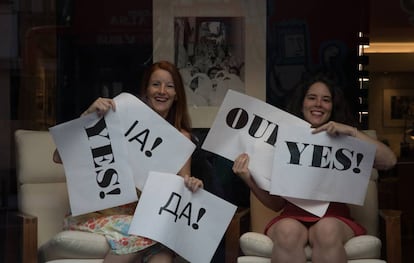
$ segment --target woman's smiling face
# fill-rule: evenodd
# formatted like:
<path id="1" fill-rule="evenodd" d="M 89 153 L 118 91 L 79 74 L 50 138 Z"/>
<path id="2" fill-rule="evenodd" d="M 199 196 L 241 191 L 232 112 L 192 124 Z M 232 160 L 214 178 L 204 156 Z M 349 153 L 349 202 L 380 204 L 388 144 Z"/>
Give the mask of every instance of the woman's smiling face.
<path id="1" fill-rule="evenodd" d="M 303 101 L 302 112 L 305 120 L 311 123 L 312 127 L 317 127 L 329 121 L 332 111 L 333 104 L 332 101 L 332 95 L 328 87 L 322 82 L 316 82 L 310 86 L 305 96 Z"/>
<path id="2" fill-rule="evenodd" d="M 176 92 L 174 83 L 173 79 L 171 75 L 168 71 L 161 69 L 156 69 L 151 75 L 148 85 L 147 89 L 146 94 L 148 101 L 148 105 L 155 111 L 164 118 L 166 118 L 176 98 Z"/>

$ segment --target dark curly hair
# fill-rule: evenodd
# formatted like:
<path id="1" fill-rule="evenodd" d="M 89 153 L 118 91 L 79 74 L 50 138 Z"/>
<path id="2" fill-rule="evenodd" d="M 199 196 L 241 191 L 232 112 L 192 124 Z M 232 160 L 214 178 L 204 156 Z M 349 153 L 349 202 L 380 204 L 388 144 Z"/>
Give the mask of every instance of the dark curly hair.
<path id="1" fill-rule="evenodd" d="M 285 110 L 290 113 L 303 119 L 304 118 L 302 110 L 303 104 L 304 99 L 311 85 L 315 83 L 320 82 L 324 83 L 328 88 L 331 94 L 332 98 L 332 110 L 331 114 L 330 121 L 334 121 L 346 124 L 353 126 L 357 126 L 358 123 L 356 117 L 351 112 L 349 105 L 346 100 L 344 94 L 342 87 L 338 83 L 337 79 L 334 73 L 325 71 L 317 71 L 312 73 L 307 74 L 297 85 L 289 97 L 290 97 Z"/>

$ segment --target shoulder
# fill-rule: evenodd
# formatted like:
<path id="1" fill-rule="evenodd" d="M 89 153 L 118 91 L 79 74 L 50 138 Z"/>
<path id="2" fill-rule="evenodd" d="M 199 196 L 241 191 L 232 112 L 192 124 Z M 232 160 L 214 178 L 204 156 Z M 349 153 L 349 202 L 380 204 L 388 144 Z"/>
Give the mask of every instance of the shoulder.
<path id="1" fill-rule="evenodd" d="M 189 139 L 191 139 L 191 135 L 190 132 L 187 131 L 183 129 L 181 129 L 180 132 Z"/>

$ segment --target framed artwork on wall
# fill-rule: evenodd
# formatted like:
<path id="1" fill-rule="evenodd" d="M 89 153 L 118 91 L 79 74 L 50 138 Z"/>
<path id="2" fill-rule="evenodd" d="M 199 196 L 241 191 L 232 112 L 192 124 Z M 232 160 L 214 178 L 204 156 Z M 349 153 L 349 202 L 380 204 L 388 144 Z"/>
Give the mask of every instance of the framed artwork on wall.
<path id="1" fill-rule="evenodd" d="M 411 121 L 414 116 L 414 89 L 384 89 L 384 93 L 383 114 L 384 127 L 403 127 L 407 124 L 405 122 L 408 116 Z"/>
<path id="2" fill-rule="evenodd" d="M 202 64 L 205 58 L 216 61 L 218 56 L 231 56 L 232 63 L 237 65 L 240 81 L 230 83 L 228 88 L 240 91 L 265 101 L 266 95 L 266 1 L 244 0 L 226 0 L 208 1 L 202 0 L 180 1 L 173 1 L 153 0 L 153 61 L 162 60 L 168 60 L 175 63 L 181 70 L 190 64 Z M 221 104 L 222 95 L 210 102 L 204 102 L 192 97 L 189 101 L 189 109 L 193 128 L 210 128 Z M 207 67 L 204 67 L 193 85 L 198 84 L 202 81 L 211 81 Z M 207 38 L 210 49 L 200 50 L 200 46 L 194 46 Z M 201 54 L 205 51 L 209 53 L 204 58 L 199 56 L 196 61 L 187 59 L 196 53 Z M 224 61 L 220 66 L 221 73 L 228 74 L 221 68 L 228 63 Z M 194 30 L 194 34 L 189 34 L 190 30 Z M 234 75 L 226 75 L 225 78 Z"/>
<path id="3" fill-rule="evenodd" d="M 244 17 L 174 17 L 174 60 L 181 73 L 183 80 L 187 97 L 187 102 L 190 107 L 211 106 L 216 107 L 220 106 L 228 89 L 232 89 L 239 92 L 245 93 L 244 80 L 245 51 L 244 22 Z"/>

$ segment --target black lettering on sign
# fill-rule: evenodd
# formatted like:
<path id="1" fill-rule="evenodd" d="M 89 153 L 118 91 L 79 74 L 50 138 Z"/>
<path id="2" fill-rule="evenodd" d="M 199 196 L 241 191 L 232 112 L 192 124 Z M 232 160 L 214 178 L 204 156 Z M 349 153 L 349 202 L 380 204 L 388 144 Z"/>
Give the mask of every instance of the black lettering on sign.
<path id="1" fill-rule="evenodd" d="M 118 175 L 117 171 L 112 167 L 115 162 L 115 157 L 114 157 L 110 138 L 106 123 L 104 118 L 101 118 L 95 125 L 85 128 L 85 131 L 88 137 L 89 141 L 99 142 L 99 146 L 94 146 L 91 150 L 96 176 L 95 180 L 96 180 L 98 186 L 103 189 L 99 194 L 100 198 L 102 199 L 109 195 L 120 195 L 122 190 L 118 187 L 114 188 L 110 186 L 115 186 L 119 184 Z"/>
<path id="2" fill-rule="evenodd" d="M 137 133 L 133 136 L 128 139 L 128 142 L 135 142 L 139 144 L 140 146 L 140 151 L 143 152 L 146 147 L 147 142 L 150 132 L 151 131 L 147 128 L 146 128 Z M 145 156 L 150 157 L 152 157 L 153 153 L 153 151 L 163 142 L 163 138 L 157 137 L 152 144 L 152 145 L 149 149 L 145 150 Z M 134 122 L 124 135 L 127 138 L 136 127 L 139 122 L 140 121 L 135 120 Z"/>
<path id="3" fill-rule="evenodd" d="M 290 154 L 290 159 L 288 164 L 297 165 L 304 165 L 301 159 L 305 151 L 311 151 L 312 157 L 311 164 L 305 164 L 311 167 L 331 169 L 343 171 L 347 170 L 352 168 L 353 164 L 353 159 L 356 158 L 355 162 L 355 166 L 352 171 L 357 174 L 361 172 L 359 166 L 361 163 L 363 158 L 363 154 L 359 153 L 355 154 L 355 152 L 349 149 L 345 148 L 341 148 L 333 152 L 333 147 L 331 146 L 318 145 L 305 143 L 289 141 L 285 141 Z"/>
<path id="4" fill-rule="evenodd" d="M 192 212 L 192 203 L 190 202 L 187 203 L 179 214 L 181 200 L 182 198 L 180 194 L 173 192 L 172 192 L 168 200 L 165 205 L 160 208 L 158 214 L 161 215 L 163 211 L 167 212 L 174 216 L 174 222 L 176 222 L 178 218 L 179 219 L 184 218 L 187 220 L 186 223 L 188 226 L 192 225 L 192 228 L 196 230 L 199 229 L 199 223 L 202 218 L 205 214 L 206 212 L 206 208 L 200 208 L 199 212 L 198 210 L 197 218 L 193 224 L 191 225 Z"/>
<path id="5" fill-rule="evenodd" d="M 248 130 L 249 135 L 256 139 L 260 138 L 264 138 L 266 143 L 270 144 L 274 147 L 277 140 L 278 129 L 278 125 L 257 115 L 253 114 L 253 120 Z M 226 118 L 226 122 L 227 126 L 233 129 L 239 130 L 245 128 L 248 123 L 249 119 L 249 115 L 247 111 L 241 108 L 234 108 L 228 112 Z"/>

